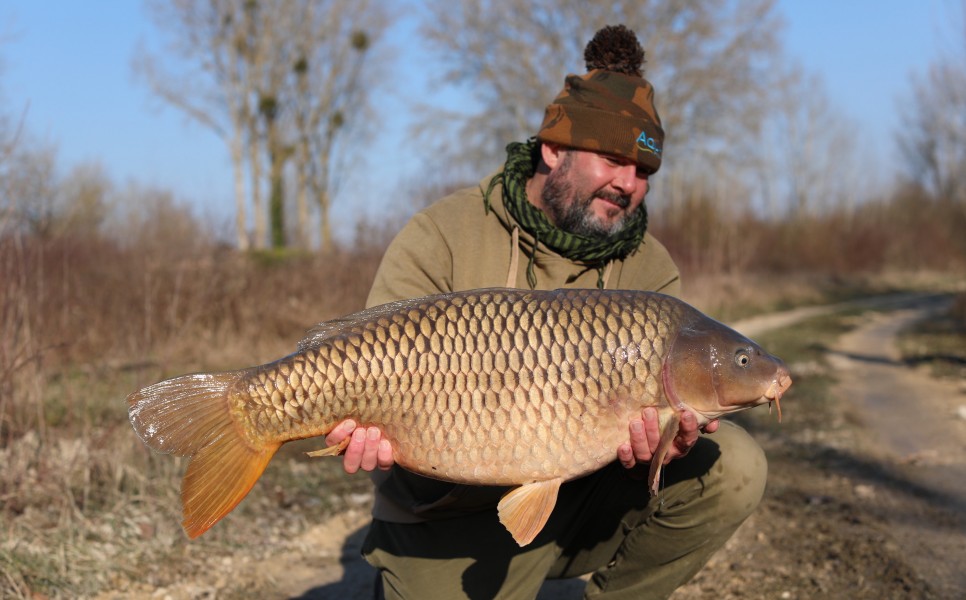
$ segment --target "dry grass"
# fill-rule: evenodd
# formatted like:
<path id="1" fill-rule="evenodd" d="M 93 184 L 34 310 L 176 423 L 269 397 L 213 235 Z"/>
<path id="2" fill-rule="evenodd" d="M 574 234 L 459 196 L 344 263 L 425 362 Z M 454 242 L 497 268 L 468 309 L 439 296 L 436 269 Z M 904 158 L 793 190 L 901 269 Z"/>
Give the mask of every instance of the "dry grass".
<path id="1" fill-rule="evenodd" d="M 382 250 L 381 244 L 330 254 L 242 254 L 207 241 L 199 223 L 161 216 L 127 228 L 125 240 L 97 234 L 44 236 L 17 226 L 0 227 L 0 494 L 0 597 L 23 598 L 93 595 L 135 578 L 149 589 L 163 580 L 162 570 L 173 563 L 182 574 L 205 567 L 205 548 L 253 546 L 271 537 L 277 544 L 327 513 L 352 503 L 368 488 L 365 479 L 341 477 L 336 463 L 310 463 L 293 451 L 283 452 L 251 495 L 229 519 L 245 519 L 247 527 L 222 526 L 189 546 L 180 530 L 178 487 L 182 462 L 150 454 L 132 434 L 127 421 L 125 395 L 142 385 L 182 372 L 234 368 L 265 362 L 291 352 L 304 331 L 313 323 L 362 308 Z M 862 239 L 893 239 L 893 245 L 869 245 L 850 262 L 846 251 L 829 263 L 837 236 L 847 236 L 847 223 L 799 223 L 797 236 L 787 236 L 789 225 L 754 224 L 756 234 L 704 249 L 695 232 L 655 229 L 684 260 L 687 300 L 719 318 L 733 319 L 764 310 L 920 284 L 929 269 L 948 281 L 962 280 L 966 251 L 941 225 L 915 239 L 901 239 L 885 226 Z M 792 256 L 788 239 L 810 239 L 831 228 L 834 237 L 811 241 L 805 258 Z M 936 254 L 901 253 L 903 247 L 934 247 Z M 733 249 L 722 259 L 720 248 Z"/>
<path id="2" fill-rule="evenodd" d="M 44 238 L 16 233 L 0 238 L 0 357 L 0 497 L 0 597 L 71 596 L 111 588 L 112 582 L 177 558 L 187 551 L 180 527 L 178 489 L 181 461 L 151 454 L 130 432 L 125 396 L 137 387 L 183 371 L 234 368 L 265 362 L 291 352 L 306 329 L 314 322 L 361 309 L 382 249 L 327 255 L 244 255 L 213 245 L 182 243 L 156 245 L 149 235 L 133 246 L 98 238 Z M 286 494 L 317 494 L 333 476 L 332 469 L 315 469 L 286 488 Z M 301 468 L 286 455 L 274 479 L 290 477 Z M 333 508 L 320 500 L 317 513 Z M 216 538 L 211 543 L 234 543 Z M 198 239 L 188 231 L 185 240 Z"/>

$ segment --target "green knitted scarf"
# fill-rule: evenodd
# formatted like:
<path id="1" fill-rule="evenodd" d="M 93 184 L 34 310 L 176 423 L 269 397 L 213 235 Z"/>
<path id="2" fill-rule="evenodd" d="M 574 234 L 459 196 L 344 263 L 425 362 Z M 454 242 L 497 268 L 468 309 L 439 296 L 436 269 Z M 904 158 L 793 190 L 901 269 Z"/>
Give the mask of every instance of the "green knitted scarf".
<path id="1" fill-rule="evenodd" d="M 526 193 L 526 182 L 534 175 L 538 160 L 537 153 L 538 143 L 534 138 L 524 143 L 518 142 L 510 143 L 507 147 L 508 156 L 503 171 L 494 176 L 484 194 L 484 202 L 487 213 L 490 208 L 490 195 L 497 182 L 503 184 L 503 201 L 506 209 L 522 228 L 534 237 L 536 245 L 542 243 L 555 252 L 566 258 L 598 271 L 598 287 L 602 289 L 604 268 L 610 260 L 622 259 L 636 250 L 640 245 L 647 227 L 647 213 L 643 204 L 623 229 L 612 236 L 605 238 L 576 234 L 562 230 L 553 225 L 541 210 L 529 202 Z M 535 288 L 536 282 L 533 265 L 535 252 L 531 252 L 527 269 L 527 280 L 531 288 Z"/>

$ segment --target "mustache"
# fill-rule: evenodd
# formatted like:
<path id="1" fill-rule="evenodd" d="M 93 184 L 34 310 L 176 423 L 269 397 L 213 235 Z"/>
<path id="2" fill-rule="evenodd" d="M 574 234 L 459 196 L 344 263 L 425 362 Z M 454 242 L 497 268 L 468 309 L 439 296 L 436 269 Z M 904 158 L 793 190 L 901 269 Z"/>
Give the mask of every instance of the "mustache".
<path id="1" fill-rule="evenodd" d="M 601 190 L 595 196 L 608 200 L 623 209 L 625 209 L 630 205 L 631 199 L 629 195 L 624 194 L 620 194 L 616 192 L 609 192 Z"/>

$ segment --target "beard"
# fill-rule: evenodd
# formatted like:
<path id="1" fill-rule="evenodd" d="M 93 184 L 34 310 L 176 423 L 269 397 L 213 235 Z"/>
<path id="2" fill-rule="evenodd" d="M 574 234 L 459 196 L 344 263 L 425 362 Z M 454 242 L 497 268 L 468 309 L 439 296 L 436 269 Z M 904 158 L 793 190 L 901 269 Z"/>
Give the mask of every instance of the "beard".
<path id="1" fill-rule="evenodd" d="M 571 175 L 573 155 L 568 152 L 563 159 L 559 167 L 548 175 L 541 196 L 545 208 L 551 221 L 560 229 L 570 233 L 606 239 L 616 236 L 640 209 L 643 204 L 630 212 L 625 212 L 631 201 L 630 196 L 600 189 L 587 193 L 580 193 Z M 615 204 L 617 210 L 623 211 L 619 216 L 611 221 L 606 221 L 592 212 L 591 206 L 595 198 L 604 198 Z"/>

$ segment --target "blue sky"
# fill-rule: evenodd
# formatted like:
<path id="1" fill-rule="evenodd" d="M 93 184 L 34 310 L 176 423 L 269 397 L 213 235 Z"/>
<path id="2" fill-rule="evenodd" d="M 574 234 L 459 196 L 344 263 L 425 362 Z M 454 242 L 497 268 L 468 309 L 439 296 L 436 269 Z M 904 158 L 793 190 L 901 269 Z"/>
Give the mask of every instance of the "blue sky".
<path id="1" fill-rule="evenodd" d="M 130 61 L 138 41 L 152 36 L 138 0 L 92 0 L 88 2 L 44 0 L 0 0 L 0 107 L 6 115 L 25 115 L 26 130 L 35 138 L 58 148 L 58 165 L 65 171 L 82 162 L 98 162 L 120 184 L 130 181 L 172 189 L 208 214 L 228 213 L 232 204 L 229 165 L 226 148 L 218 138 L 172 109 L 162 107 L 132 75 Z M 910 72 L 924 70 L 950 32 L 946 24 L 957 2 L 946 0 L 914 2 L 891 0 L 779 0 L 779 9 L 786 21 L 786 47 L 789 55 L 823 79 L 833 106 L 856 124 L 868 156 L 879 168 L 893 157 L 897 102 L 908 89 Z M 337 225 L 351 226 L 353 206 L 349 202 L 336 210 Z M 416 168 L 403 159 L 394 167 L 401 171 Z M 396 183 L 382 176 L 386 186 Z"/>

